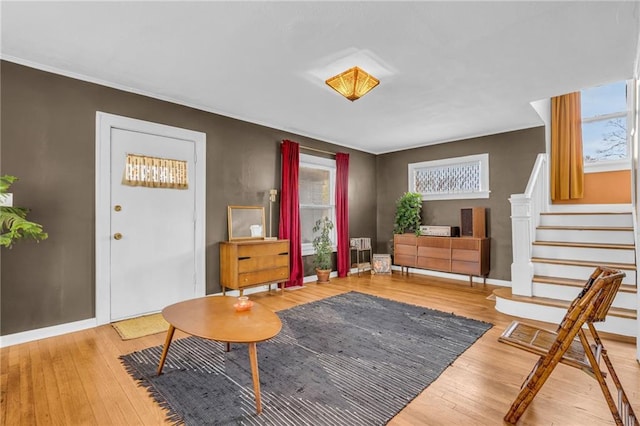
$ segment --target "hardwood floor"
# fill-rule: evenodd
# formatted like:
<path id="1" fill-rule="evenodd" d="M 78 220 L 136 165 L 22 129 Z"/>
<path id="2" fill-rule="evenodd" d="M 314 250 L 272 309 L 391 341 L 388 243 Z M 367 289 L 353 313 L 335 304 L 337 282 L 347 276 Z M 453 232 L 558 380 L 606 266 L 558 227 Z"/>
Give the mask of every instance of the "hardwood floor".
<path id="1" fill-rule="evenodd" d="M 502 425 L 502 419 L 516 395 L 522 382 L 536 361 L 535 356 L 498 342 L 497 338 L 513 318 L 494 310 L 494 301 L 486 299 L 495 287 L 476 284 L 471 288 L 467 281 L 454 281 L 415 275 L 365 275 L 332 280 L 329 284 L 307 284 L 302 290 L 254 294 L 249 297 L 276 311 L 353 290 L 489 322 L 496 325 L 464 353 L 433 383 L 399 413 L 389 424 L 394 426 L 417 425 Z M 0 419 L 2 425 L 156 425 L 165 423 L 165 414 L 124 370 L 118 358 L 122 354 L 165 343 L 163 333 L 123 342 L 110 325 L 0 349 Z M 614 423 L 596 381 L 577 369 L 559 365 L 520 421 L 520 425 L 606 425 Z M 605 339 L 605 345 L 636 413 L 640 413 L 640 364 L 635 360 L 635 344 Z M 176 331 L 176 339 L 185 336 Z"/>

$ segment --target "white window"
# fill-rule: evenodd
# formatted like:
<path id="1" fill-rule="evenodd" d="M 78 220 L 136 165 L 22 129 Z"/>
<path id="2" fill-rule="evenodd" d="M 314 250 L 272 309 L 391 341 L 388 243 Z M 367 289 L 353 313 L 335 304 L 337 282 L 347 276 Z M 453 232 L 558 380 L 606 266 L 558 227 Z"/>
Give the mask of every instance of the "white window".
<path id="1" fill-rule="evenodd" d="M 312 229 L 317 220 L 326 216 L 335 224 L 335 198 L 336 164 L 334 159 L 328 159 L 300 153 L 299 174 L 300 227 L 301 231 L 302 255 L 309 255 L 314 253 L 312 243 L 314 236 Z M 330 237 L 335 250 L 336 242 L 335 225 Z"/>
<path id="2" fill-rule="evenodd" d="M 622 81 L 614 83 L 587 89 L 581 91 L 582 135 L 585 172 L 594 172 L 625 169 L 630 168 L 629 140 L 627 129 L 630 118 L 630 108 L 627 93 L 627 82 Z"/>
<path id="3" fill-rule="evenodd" d="M 422 200 L 470 199 L 475 198 L 489 198 L 489 154 L 474 155 L 408 164 L 409 192 L 416 192 L 422 194 Z"/>

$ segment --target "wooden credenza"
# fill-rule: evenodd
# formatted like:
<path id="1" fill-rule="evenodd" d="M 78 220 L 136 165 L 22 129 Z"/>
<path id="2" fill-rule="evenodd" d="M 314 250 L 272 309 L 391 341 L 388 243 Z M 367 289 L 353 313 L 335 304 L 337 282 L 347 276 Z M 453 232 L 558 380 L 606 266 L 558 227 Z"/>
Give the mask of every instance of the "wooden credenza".
<path id="1" fill-rule="evenodd" d="M 220 242 L 220 281 L 223 294 L 225 294 L 227 288 L 232 289 L 238 289 L 242 296 L 244 288 L 267 284 L 283 282 L 289 280 L 289 240 L 240 240 L 236 241 Z"/>
<path id="2" fill-rule="evenodd" d="M 490 238 L 460 237 L 441 237 L 419 236 L 412 234 L 395 234 L 394 239 L 394 264 L 400 266 L 434 270 L 438 271 L 468 275 L 472 281 L 472 276 L 487 277 L 490 267 Z"/>

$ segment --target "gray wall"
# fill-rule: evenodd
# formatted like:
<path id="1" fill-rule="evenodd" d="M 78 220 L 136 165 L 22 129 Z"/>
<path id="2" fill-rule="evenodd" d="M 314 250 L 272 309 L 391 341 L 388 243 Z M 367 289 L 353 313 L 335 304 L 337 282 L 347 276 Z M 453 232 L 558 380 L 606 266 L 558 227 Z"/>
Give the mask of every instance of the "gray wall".
<path id="1" fill-rule="evenodd" d="M 227 205 L 263 205 L 268 208 L 266 189 L 280 187 L 280 140 L 289 138 L 303 145 L 330 151 L 350 153 L 350 235 L 376 237 L 376 156 L 289 133 L 45 72 L 3 61 L 0 65 L 1 113 L 0 173 L 19 176 L 20 180 L 12 186 L 15 205 L 29 207 L 31 220 L 42 223 L 50 238 L 40 243 L 19 242 L 11 250 L 1 248 L 0 331 L 2 335 L 91 318 L 95 316 L 95 263 L 94 258 L 95 204 L 95 113 L 101 111 L 203 132 L 207 134 L 206 255 L 206 293 L 219 292 L 219 242 L 227 239 Z M 276 219 L 272 227 L 277 230 Z"/>
<path id="2" fill-rule="evenodd" d="M 408 164 L 412 163 L 485 153 L 489 153 L 490 183 L 490 199 L 482 199 L 430 201 L 423 203 L 422 224 L 429 225 L 460 226 L 460 208 L 478 206 L 487 208 L 487 227 L 488 235 L 491 239 L 491 269 L 489 277 L 502 280 L 511 280 L 510 269 L 512 259 L 510 204 L 508 199 L 511 195 L 524 192 L 537 155 L 545 150 L 544 135 L 544 126 L 522 130 L 407 150 L 377 156 L 377 253 L 388 253 L 389 240 L 393 239 L 393 228 L 396 201 L 408 188 Z"/>
<path id="3" fill-rule="evenodd" d="M 3 61 L 0 65 L 1 107 L 0 173 L 15 175 L 21 179 L 13 186 L 15 204 L 31 208 L 30 218 L 44 225 L 50 238 L 40 243 L 20 242 L 11 249 L 0 249 L 0 331 L 2 335 L 91 318 L 95 315 L 94 207 L 95 193 L 95 112 L 101 111 L 204 132 L 207 136 L 206 266 L 207 294 L 219 291 L 219 242 L 226 240 L 226 205 L 267 205 L 266 189 L 280 187 L 280 140 L 291 139 L 309 147 L 350 153 L 350 236 L 370 236 L 377 244 L 376 252 L 385 253 L 392 231 L 396 200 L 407 188 L 407 163 L 488 152 L 490 156 L 491 199 L 485 200 L 441 201 L 424 203 L 423 224 L 459 225 L 459 208 L 476 205 L 488 207 L 489 232 L 492 239 L 491 278 L 510 280 L 511 240 L 509 194 L 523 192 L 537 152 L 544 152 L 544 137 L 542 127 L 376 156 L 293 134 L 41 71 Z M 310 259 L 305 258 L 305 275 L 313 275 Z"/>

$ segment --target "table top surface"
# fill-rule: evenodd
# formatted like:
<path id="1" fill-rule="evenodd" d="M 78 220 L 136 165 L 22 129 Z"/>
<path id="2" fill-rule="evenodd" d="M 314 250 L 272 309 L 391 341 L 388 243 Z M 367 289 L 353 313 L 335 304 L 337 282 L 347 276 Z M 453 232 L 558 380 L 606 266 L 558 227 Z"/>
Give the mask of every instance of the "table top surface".
<path id="1" fill-rule="evenodd" d="M 238 298 L 229 296 L 207 296 L 177 303 L 166 307 L 162 310 L 162 314 L 166 321 L 183 332 L 203 338 L 225 342 L 240 343 L 248 343 L 264 341 L 273 337 L 280 332 L 282 324 L 279 318 L 274 312 L 255 302 L 249 310 L 237 312 L 234 306 Z"/>

